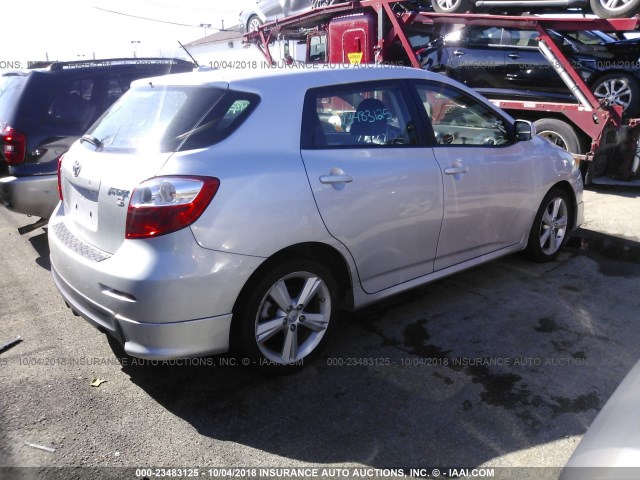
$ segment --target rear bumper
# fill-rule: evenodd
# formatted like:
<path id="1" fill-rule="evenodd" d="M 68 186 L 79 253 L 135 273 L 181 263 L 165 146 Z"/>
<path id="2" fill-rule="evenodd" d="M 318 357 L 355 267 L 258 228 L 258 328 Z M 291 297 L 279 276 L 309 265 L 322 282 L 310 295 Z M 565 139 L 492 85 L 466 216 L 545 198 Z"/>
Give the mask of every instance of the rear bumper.
<path id="1" fill-rule="evenodd" d="M 226 352 L 229 346 L 229 334 L 232 315 L 229 314 L 195 320 L 160 324 L 143 323 L 124 318 L 116 314 L 110 314 L 102 307 L 76 290 L 61 277 L 53 265 L 52 273 L 55 284 L 70 307 L 93 326 L 115 338 L 123 347 L 127 354 L 139 358 L 155 360 L 165 360 L 209 355 Z"/>
<path id="2" fill-rule="evenodd" d="M 68 305 L 91 324 L 115 338 L 131 356 L 156 360 L 203 356 L 228 351 L 233 304 L 247 280 L 264 259 L 204 249 L 197 244 L 189 228 L 150 240 L 126 240 L 113 255 L 100 251 L 85 243 L 64 227 L 61 217 L 54 214 L 49 224 L 49 242 L 53 280 Z"/>
<path id="3" fill-rule="evenodd" d="M 59 200 L 57 189 L 57 175 L 37 175 L 35 176 L 20 177 L 10 176 L 0 178 L 0 202 L 9 209 L 18 213 L 49 219 Z"/>

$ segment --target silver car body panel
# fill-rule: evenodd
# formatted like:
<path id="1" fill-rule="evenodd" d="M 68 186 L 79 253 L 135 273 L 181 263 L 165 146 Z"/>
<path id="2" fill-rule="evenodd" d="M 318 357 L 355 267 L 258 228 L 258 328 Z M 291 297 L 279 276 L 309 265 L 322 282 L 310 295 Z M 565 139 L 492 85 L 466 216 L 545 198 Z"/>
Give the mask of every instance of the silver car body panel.
<path id="1" fill-rule="evenodd" d="M 443 189 L 440 169 L 430 148 L 303 150 L 302 155 L 318 209 L 329 232 L 349 249 L 355 260 L 363 290 L 369 293 L 374 293 L 432 272 L 443 215 Z M 340 184 L 321 183 L 320 177 L 329 175 L 336 169 L 353 178 L 352 183 Z"/>
<path id="2" fill-rule="evenodd" d="M 445 211 L 438 245 L 435 269 L 440 270 L 507 247 L 521 243 L 528 233 L 532 221 L 531 206 L 534 200 L 535 187 L 532 181 L 536 156 L 534 142 L 529 141 L 494 148 L 452 146 L 439 146 L 434 148 L 435 154 L 443 169 L 445 200 Z"/>
<path id="3" fill-rule="evenodd" d="M 589 480 L 593 479 L 610 480 L 626 480 L 637 479 L 640 466 L 640 440 L 638 404 L 640 403 L 640 362 L 638 362 L 626 376 L 594 420 L 567 463 L 561 475 L 560 480 Z"/>
<path id="4" fill-rule="evenodd" d="M 57 189 L 57 175 L 39 175 L 35 176 L 18 177 L 10 176 L 0 178 L 0 202 L 13 211 L 23 214 L 41 217 L 46 219 L 50 217 L 56 206 L 59 200 Z"/>
<path id="5" fill-rule="evenodd" d="M 347 68 L 317 66 L 303 71 L 205 72 L 154 78 L 153 85 L 210 85 L 259 94 L 262 102 L 234 134 L 211 147 L 175 153 L 153 154 L 100 152 L 87 142 L 74 144 L 66 155 L 61 169 L 64 198 L 51 218 L 49 232 L 52 270 L 55 282 L 70 306 L 93 324 L 114 334 L 132 355 L 159 359 L 222 352 L 228 347 L 232 308 L 240 292 L 262 263 L 276 253 L 299 244 L 313 242 L 327 245 L 341 253 L 350 274 L 354 308 L 524 248 L 533 216 L 546 192 L 556 183 L 569 182 L 575 191 L 578 225 L 582 218 L 582 184 L 571 155 L 538 138 L 505 149 L 493 148 L 492 166 L 484 172 L 466 157 L 470 170 L 459 181 L 442 172 L 461 155 L 436 148 L 321 150 L 299 150 L 305 93 L 311 88 L 355 82 L 417 78 L 454 85 L 479 99 L 473 92 L 437 74 L 406 68 Z M 192 226 L 157 238 L 125 240 L 125 224 L 129 195 L 141 181 L 160 175 L 194 175 L 220 178 L 220 187 L 208 208 Z M 354 175 L 354 181 L 341 190 L 318 182 L 336 166 Z M 466 233 L 456 219 L 478 214 L 474 201 L 487 207 L 493 231 L 480 220 Z M 476 231 L 491 243 L 466 250 L 456 236 Z M 492 188 L 488 180 L 504 183 L 499 201 L 473 189 Z M 468 185 L 466 197 L 457 204 L 444 206 L 461 185 Z M 506 211 L 513 230 L 506 231 L 496 219 Z M 518 171 L 509 162 L 525 167 L 526 174 Z M 439 263 L 437 248 L 448 255 Z M 441 228 L 443 213 L 450 223 Z M 384 162 L 396 154 L 395 162 Z"/>

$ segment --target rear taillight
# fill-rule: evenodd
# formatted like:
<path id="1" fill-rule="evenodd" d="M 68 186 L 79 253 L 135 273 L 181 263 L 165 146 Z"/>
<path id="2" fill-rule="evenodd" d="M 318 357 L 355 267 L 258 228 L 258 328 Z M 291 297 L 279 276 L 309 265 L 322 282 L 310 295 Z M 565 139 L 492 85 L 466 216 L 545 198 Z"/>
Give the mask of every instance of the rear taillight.
<path id="1" fill-rule="evenodd" d="M 26 136 L 8 125 L 1 131 L 2 145 L 2 153 L 8 165 L 14 165 L 22 163 L 25 159 L 26 147 Z"/>
<path id="2" fill-rule="evenodd" d="M 197 220 L 207 207 L 218 190 L 220 182 L 217 178 L 207 177 L 157 177 L 146 181 L 135 188 L 132 194 L 128 208 L 126 224 L 126 238 L 130 239 L 155 237 L 177 231 L 190 225 Z"/>
<path id="3" fill-rule="evenodd" d="M 57 186 L 58 190 L 59 198 L 61 201 L 63 200 L 62 183 L 61 173 L 62 163 L 64 156 L 63 154 L 58 160 L 57 171 Z"/>

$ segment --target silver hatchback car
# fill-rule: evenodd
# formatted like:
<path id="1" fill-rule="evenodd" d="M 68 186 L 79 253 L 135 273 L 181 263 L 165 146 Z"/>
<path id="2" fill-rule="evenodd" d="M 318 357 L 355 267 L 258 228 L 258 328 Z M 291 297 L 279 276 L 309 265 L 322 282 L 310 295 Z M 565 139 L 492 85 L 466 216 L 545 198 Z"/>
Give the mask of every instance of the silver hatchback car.
<path id="1" fill-rule="evenodd" d="M 538 262 L 553 259 L 571 231 L 583 220 L 582 180 L 571 155 L 537 136 L 531 123 L 514 120 L 469 89 L 438 74 L 401 67 L 316 66 L 307 70 L 219 71 L 175 75 L 138 82 L 75 143 L 59 164 L 60 202 L 49 223 L 52 275 L 70 309 L 118 340 L 129 355 L 149 359 L 167 359 L 223 353 L 233 346 L 254 364 L 284 370 L 295 369 L 315 355 L 334 326 L 338 308 L 353 309 L 522 249 Z"/>

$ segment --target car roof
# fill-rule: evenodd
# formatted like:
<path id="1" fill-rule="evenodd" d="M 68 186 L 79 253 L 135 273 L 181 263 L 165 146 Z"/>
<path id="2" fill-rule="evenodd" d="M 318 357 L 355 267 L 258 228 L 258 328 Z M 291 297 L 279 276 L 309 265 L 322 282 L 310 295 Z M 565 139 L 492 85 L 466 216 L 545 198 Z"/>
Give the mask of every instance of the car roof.
<path id="1" fill-rule="evenodd" d="M 447 78 L 440 74 L 409 67 L 382 65 L 349 65 L 327 64 L 311 64 L 294 66 L 283 68 L 269 68 L 249 70 L 229 69 L 177 74 L 169 76 L 149 78 L 133 82 L 132 86 L 149 84 L 167 86 L 194 86 L 203 85 L 247 89 L 261 91 L 261 85 L 268 83 L 271 88 L 275 80 L 285 88 L 296 88 L 305 89 L 340 83 L 353 83 L 357 82 L 409 78 L 433 80 L 444 83 L 451 83 Z"/>

